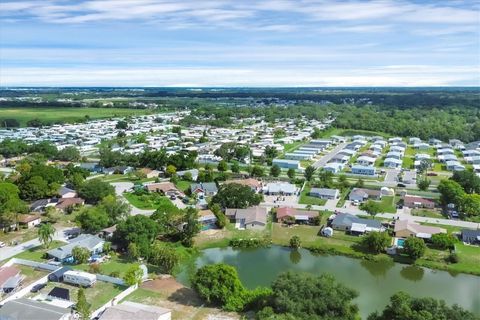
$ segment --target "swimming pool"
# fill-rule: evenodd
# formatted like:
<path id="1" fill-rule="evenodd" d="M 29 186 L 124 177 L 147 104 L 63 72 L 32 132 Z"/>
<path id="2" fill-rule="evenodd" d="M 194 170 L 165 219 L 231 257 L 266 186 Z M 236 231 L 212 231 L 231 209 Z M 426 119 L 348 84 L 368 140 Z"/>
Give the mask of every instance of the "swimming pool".
<path id="1" fill-rule="evenodd" d="M 402 248 L 403 248 L 405 240 L 405 239 L 398 238 L 397 237 L 396 242 L 397 247 Z"/>

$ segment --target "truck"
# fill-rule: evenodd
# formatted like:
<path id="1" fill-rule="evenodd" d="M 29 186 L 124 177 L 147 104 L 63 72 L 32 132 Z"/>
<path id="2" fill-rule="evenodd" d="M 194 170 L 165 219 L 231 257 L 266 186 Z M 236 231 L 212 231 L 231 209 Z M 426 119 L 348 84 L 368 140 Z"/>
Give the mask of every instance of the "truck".
<path id="1" fill-rule="evenodd" d="M 83 287 L 90 287 L 94 285 L 96 281 L 97 280 L 96 275 L 90 273 L 79 271 L 73 270 L 72 270 L 65 272 L 63 275 L 63 280 L 64 282 L 76 285 Z"/>

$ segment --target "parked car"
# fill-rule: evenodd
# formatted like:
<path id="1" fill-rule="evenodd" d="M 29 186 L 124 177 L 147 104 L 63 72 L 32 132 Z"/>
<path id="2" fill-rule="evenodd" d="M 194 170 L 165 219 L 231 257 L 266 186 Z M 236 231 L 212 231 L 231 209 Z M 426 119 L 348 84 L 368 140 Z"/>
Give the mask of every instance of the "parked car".
<path id="1" fill-rule="evenodd" d="M 175 195 L 171 195 L 170 198 L 172 200 L 176 200 L 176 196 Z"/>
<path id="2" fill-rule="evenodd" d="M 5 243 L 0 241 L 0 248 L 2 248 L 6 246 L 6 244 Z"/>
<path id="3" fill-rule="evenodd" d="M 429 172 L 428 171 L 427 176 L 438 176 L 438 174 L 434 172 Z"/>
<path id="4" fill-rule="evenodd" d="M 406 185 L 402 183 L 398 183 L 397 186 L 398 187 L 405 188 L 406 186 Z"/>
<path id="5" fill-rule="evenodd" d="M 32 287 L 31 292 L 34 293 L 38 292 L 39 291 L 47 286 L 47 283 L 41 283 L 39 284 L 38 284 Z"/>

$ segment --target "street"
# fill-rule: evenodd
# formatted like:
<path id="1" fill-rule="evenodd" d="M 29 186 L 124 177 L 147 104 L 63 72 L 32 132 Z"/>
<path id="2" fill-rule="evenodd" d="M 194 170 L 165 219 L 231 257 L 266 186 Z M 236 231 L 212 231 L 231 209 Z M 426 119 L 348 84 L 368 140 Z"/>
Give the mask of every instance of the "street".
<path id="1" fill-rule="evenodd" d="M 324 167 L 327 162 L 331 159 L 341 150 L 348 144 L 346 142 L 338 145 L 332 150 L 326 154 L 319 160 L 312 165 L 313 167 L 317 169 L 317 168 Z"/>

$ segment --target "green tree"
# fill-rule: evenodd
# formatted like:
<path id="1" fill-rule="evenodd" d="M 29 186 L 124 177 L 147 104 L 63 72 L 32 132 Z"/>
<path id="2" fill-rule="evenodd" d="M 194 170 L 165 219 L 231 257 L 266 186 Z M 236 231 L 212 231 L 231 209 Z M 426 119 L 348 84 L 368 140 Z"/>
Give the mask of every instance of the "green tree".
<path id="1" fill-rule="evenodd" d="M 363 188 L 364 186 L 364 181 L 361 177 L 360 180 L 359 178 L 355 184 L 355 187 L 359 188 Z"/>
<path id="2" fill-rule="evenodd" d="M 264 168 L 260 166 L 256 165 L 251 168 L 250 175 L 253 177 L 263 177 L 265 175 Z"/>
<path id="3" fill-rule="evenodd" d="M 12 224 L 17 222 L 17 217 L 19 213 L 24 213 L 28 211 L 27 207 L 23 201 L 19 198 L 20 191 L 18 187 L 12 183 L 8 182 L 0 182 L 0 225 L 4 226 L 8 226 Z"/>
<path id="4" fill-rule="evenodd" d="M 375 312 L 368 316 L 368 320 L 410 320 L 415 319 L 421 320 L 425 319 L 446 320 L 473 320 L 478 319 L 474 314 L 461 308 L 456 304 L 451 307 L 447 306 L 443 300 L 436 300 L 432 298 L 413 298 L 408 294 L 403 292 L 399 292 L 390 297 L 390 304 L 386 306 L 381 313 Z"/>
<path id="5" fill-rule="evenodd" d="M 111 225 L 109 217 L 105 210 L 101 207 L 86 207 L 82 208 L 78 214 L 75 219 L 82 229 L 89 233 L 95 233 Z"/>
<path id="6" fill-rule="evenodd" d="M 423 256 L 426 250 L 426 246 L 424 241 L 420 238 L 412 237 L 410 237 L 405 240 L 404 245 L 404 252 L 411 258 L 415 260 Z"/>
<path id="7" fill-rule="evenodd" d="M 305 178 L 307 181 L 311 181 L 313 177 L 315 170 L 316 169 L 312 166 L 308 166 L 305 170 L 304 174 Z"/>
<path id="8" fill-rule="evenodd" d="M 271 166 L 270 171 L 270 175 L 274 177 L 278 177 L 280 175 L 281 171 L 280 167 L 277 165 L 275 164 Z"/>
<path id="9" fill-rule="evenodd" d="M 79 150 L 75 147 L 73 146 L 69 146 L 57 152 L 56 159 L 63 161 L 79 161 L 81 157 Z"/>
<path id="10" fill-rule="evenodd" d="M 128 122 L 123 120 L 119 120 L 121 121 L 118 121 L 116 125 L 116 129 L 122 129 L 124 130 L 128 128 Z"/>
<path id="11" fill-rule="evenodd" d="M 179 261 L 179 257 L 175 249 L 166 245 L 166 244 L 159 241 L 155 241 L 151 249 L 151 254 L 149 258 L 149 262 L 159 267 L 162 273 L 172 274 L 174 268 L 178 265 Z"/>
<path id="12" fill-rule="evenodd" d="M 376 253 L 380 253 L 384 251 L 386 247 L 390 244 L 391 239 L 388 234 L 389 233 L 383 232 L 371 232 L 369 233 L 363 237 L 362 242 L 364 245 L 372 251 Z"/>
<path id="13" fill-rule="evenodd" d="M 159 227 L 157 223 L 151 223 L 154 220 L 142 215 L 136 215 L 134 216 L 130 216 L 124 221 L 119 222 L 113 235 L 112 242 L 117 245 L 121 249 L 126 249 L 133 241 L 137 246 L 141 257 L 148 257 L 150 252 L 150 246 L 159 233 Z"/>
<path id="14" fill-rule="evenodd" d="M 83 288 L 79 288 L 77 295 L 77 301 L 75 307 L 75 308 L 81 320 L 89 320 L 91 314 L 90 310 L 90 306 L 86 299 L 85 292 Z"/>
<path id="15" fill-rule="evenodd" d="M 280 319 L 310 319 L 314 320 L 327 319 L 350 320 L 357 319 L 358 315 L 358 307 L 352 302 L 358 295 L 355 291 L 335 281 L 334 277 L 327 274 L 323 274 L 316 276 L 308 274 L 287 272 L 279 275 L 272 285 L 272 296 L 270 300 L 272 309 Z"/>
<path id="16" fill-rule="evenodd" d="M 218 164 L 217 167 L 218 171 L 223 172 L 227 171 L 228 169 L 228 164 L 225 160 L 221 160 Z"/>
<path id="17" fill-rule="evenodd" d="M 468 216 L 480 216 L 480 195 L 475 193 L 473 194 L 466 194 L 461 198 L 460 205 L 460 211 L 464 214 Z"/>
<path id="18" fill-rule="evenodd" d="M 480 177 L 474 172 L 470 170 L 465 170 L 463 171 L 455 171 L 452 176 L 451 179 L 456 182 L 463 188 L 465 192 L 471 194 L 475 193 L 480 194 Z"/>
<path id="19" fill-rule="evenodd" d="M 141 269 L 139 265 L 135 264 L 130 267 L 126 272 L 123 278 L 124 282 L 129 286 L 137 285 L 141 283 L 143 275 L 143 270 Z"/>
<path id="20" fill-rule="evenodd" d="M 84 247 L 75 246 L 72 250 L 72 256 L 77 264 L 82 264 L 87 263 L 90 256 L 90 253 L 88 249 Z"/>
<path id="21" fill-rule="evenodd" d="M 38 231 L 38 235 L 40 242 L 44 245 L 45 249 L 49 247 L 53 239 L 54 233 L 55 235 L 55 228 L 50 223 L 46 223 L 39 226 Z"/>
<path id="22" fill-rule="evenodd" d="M 420 190 L 424 191 L 428 190 L 429 187 L 432 181 L 424 177 L 417 179 L 417 186 Z"/>
<path id="23" fill-rule="evenodd" d="M 431 240 L 433 245 L 437 248 L 443 250 L 449 249 L 453 249 L 456 241 L 456 239 L 453 235 L 444 233 L 438 233 L 440 234 L 436 234 L 432 235 Z"/>
<path id="24" fill-rule="evenodd" d="M 350 183 L 349 183 L 345 174 L 342 174 L 338 176 L 338 182 L 337 180 L 338 188 L 342 190 L 346 189 L 350 187 Z M 332 174 L 332 185 L 333 183 L 333 172 Z"/>
<path id="25" fill-rule="evenodd" d="M 301 246 L 301 242 L 300 238 L 296 235 L 295 235 L 291 237 L 289 243 L 291 248 L 296 249 L 300 248 Z"/>
<path id="26" fill-rule="evenodd" d="M 322 137 L 322 131 L 317 127 L 316 126 L 311 134 L 311 138 L 314 139 L 318 139 Z"/>
<path id="27" fill-rule="evenodd" d="M 192 287 L 196 290 L 200 297 L 204 299 L 208 302 L 219 306 L 228 311 L 240 311 L 244 308 L 247 291 L 242 284 L 234 267 L 224 264 L 213 264 L 204 266 L 197 270 L 192 279 Z"/>
<path id="28" fill-rule="evenodd" d="M 193 245 L 193 237 L 200 232 L 201 228 L 200 222 L 198 220 L 198 210 L 192 207 L 188 207 L 185 211 L 185 219 L 183 229 L 181 234 L 182 242 L 185 246 L 190 247 Z"/>
<path id="29" fill-rule="evenodd" d="M 276 148 L 273 146 L 266 146 L 264 153 L 266 158 L 271 161 L 273 159 L 278 156 L 278 152 Z"/>
<path id="30" fill-rule="evenodd" d="M 295 173 L 296 175 L 295 169 L 291 168 L 289 168 L 287 172 L 287 176 L 291 179 L 294 179 L 295 177 Z"/>
<path id="31" fill-rule="evenodd" d="M 441 195 L 440 200 L 443 205 L 447 205 L 452 203 L 458 206 L 463 198 L 465 193 L 461 185 L 456 182 L 457 181 L 443 179 L 445 180 L 441 180 L 437 188 Z"/>
<path id="32" fill-rule="evenodd" d="M 168 165 L 166 169 L 166 173 L 168 177 L 169 175 L 170 177 L 174 175 L 175 174 L 177 170 L 175 166 L 173 165 Z"/>
<path id="33" fill-rule="evenodd" d="M 20 182 L 20 194 L 22 199 L 29 200 L 37 200 L 42 198 L 46 198 L 51 192 L 50 188 L 47 182 L 42 177 L 38 176 L 33 176 L 25 181 Z"/>
<path id="34" fill-rule="evenodd" d="M 108 183 L 100 180 L 101 179 L 92 179 L 87 181 L 79 188 L 78 192 L 80 197 L 86 200 L 86 202 L 94 204 L 98 203 L 100 200 L 110 195 L 114 195 L 115 191 L 114 187 Z"/>
<path id="35" fill-rule="evenodd" d="M 218 204 L 223 208 L 246 208 L 252 206 L 257 205 L 261 202 L 263 198 L 261 194 L 256 194 L 250 187 L 234 183 L 229 183 L 221 186 L 218 192 L 212 199 L 212 203 Z"/>
<path id="36" fill-rule="evenodd" d="M 121 220 L 125 220 L 128 216 L 130 212 L 130 205 L 122 200 L 116 198 L 115 195 L 108 195 L 100 201 L 99 206 L 101 208 L 105 211 L 109 218 L 111 226 Z"/>
<path id="37" fill-rule="evenodd" d="M 240 172 L 240 167 L 238 163 L 239 162 L 234 161 L 231 166 L 231 170 L 233 173 L 237 173 Z"/>
<path id="38" fill-rule="evenodd" d="M 333 181 L 333 176 L 334 176 L 332 172 L 324 170 L 320 170 L 318 175 L 319 177 L 319 181 L 320 187 L 327 188 L 332 188 L 334 184 Z M 349 183 L 346 180 L 346 176 L 344 175 L 340 175 L 338 179 L 340 184 L 345 185 L 345 183 Z"/>
<path id="39" fill-rule="evenodd" d="M 382 209 L 381 205 L 377 202 L 372 200 L 368 200 L 367 202 L 363 203 L 360 205 L 360 209 L 366 211 L 366 212 L 374 217 L 376 214 L 381 213 Z"/>
<path id="40" fill-rule="evenodd" d="M 221 210 L 221 208 L 219 204 L 218 204 L 215 203 L 211 205 L 211 210 L 214 214 L 216 218 L 216 224 L 218 228 L 222 229 L 226 226 L 227 222 L 227 219 L 225 215 Z"/>

